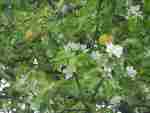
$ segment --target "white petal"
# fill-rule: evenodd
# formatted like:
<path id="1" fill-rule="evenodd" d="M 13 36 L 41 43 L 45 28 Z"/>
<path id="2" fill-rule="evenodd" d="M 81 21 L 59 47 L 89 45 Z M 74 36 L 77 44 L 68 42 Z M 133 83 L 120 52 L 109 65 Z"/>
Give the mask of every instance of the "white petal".
<path id="1" fill-rule="evenodd" d="M 126 69 L 128 76 L 133 77 L 137 74 L 137 71 L 132 67 L 134 66 L 127 66 Z"/>
<path id="2" fill-rule="evenodd" d="M 1 83 L 5 84 L 7 81 L 5 79 L 1 79 Z"/>
<path id="3" fill-rule="evenodd" d="M 0 87 L 0 92 L 4 90 L 2 89 L 4 88 Z"/>
<path id="4" fill-rule="evenodd" d="M 6 87 L 10 87 L 10 83 L 7 82 L 4 86 Z"/>
<path id="5" fill-rule="evenodd" d="M 33 64 L 36 65 L 38 64 L 38 62 L 36 58 L 33 60 Z"/>
<path id="6" fill-rule="evenodd" d="M 22 110 L 25 110 L 25 106 L 26 108 L 25 104 L 22 104 L 21 107 Z"/>
<path id="7" fill-rule="evenodd" d="M 120 58 L 123 53 L 123 48 L 121 46 L 118 45 L 114 46 L 112 53 L 114 54 L 112 55 L 114 55 L 118 58 Z"/>

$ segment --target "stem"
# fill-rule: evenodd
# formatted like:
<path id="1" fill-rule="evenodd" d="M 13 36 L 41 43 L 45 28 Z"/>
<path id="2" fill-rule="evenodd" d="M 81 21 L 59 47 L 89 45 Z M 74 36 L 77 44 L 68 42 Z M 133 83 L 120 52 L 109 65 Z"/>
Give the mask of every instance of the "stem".
<path id="1" fill-rule="evenodd" d="M 92 96 L 94 101 L 94 98 L 98 92 L 98 91 L 104 80 L 104 78 L 103 78 L 100 80 L 99 81 L 96 86 L 95 86 L 93 95 Z"/>
<path id="2" fill-rule="evenodd" d="M 74 76 L 77 86 L 78 87 L 81 98 L 81 101 L 85 107 L 86 107 L 88 112 L 90 113 L 90 111 L 91 111 L 89 107 L 86 103 L 85 98 L 84 100 L 84 96 L 82 92 L 81 85 L 79 81 L 78 75 L 75 73 L 74 72 Z"/>

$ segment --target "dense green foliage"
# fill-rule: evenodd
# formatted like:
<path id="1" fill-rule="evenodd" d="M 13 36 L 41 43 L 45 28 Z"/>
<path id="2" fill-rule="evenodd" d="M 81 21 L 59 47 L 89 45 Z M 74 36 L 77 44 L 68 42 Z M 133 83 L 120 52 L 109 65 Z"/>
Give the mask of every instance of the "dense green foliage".
<path id="1" fill-rule="evenodd" d="M 14 113 L 113 113 L 119 111 L 123 113 L 139 113 L 150 112 L 150 39 L 150 0 L 52 0 L 0 0 L 0 87 L 5 84 L 5 88 L 0 88 L 0 109 L 6 112 L 11 111 Z M 115 45 L 104 45 L 109 35 L 113 37 L 112 42 Z"/>

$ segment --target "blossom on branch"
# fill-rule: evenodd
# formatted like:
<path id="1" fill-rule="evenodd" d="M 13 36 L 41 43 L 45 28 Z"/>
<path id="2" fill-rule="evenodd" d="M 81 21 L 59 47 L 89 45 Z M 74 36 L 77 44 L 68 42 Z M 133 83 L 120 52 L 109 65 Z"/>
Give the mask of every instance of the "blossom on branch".
<path id="1" fill-rule="evenodd" d="M 110 54 L 111 55 L 113 55 L 117 57 L 118 58 L 120 58 L 123 53 L 123 47 L 119 45 L 114 45 L 111 43 L 109 43 L 106 45 L 107 49 L 106 47 L 106 52 Z"/>

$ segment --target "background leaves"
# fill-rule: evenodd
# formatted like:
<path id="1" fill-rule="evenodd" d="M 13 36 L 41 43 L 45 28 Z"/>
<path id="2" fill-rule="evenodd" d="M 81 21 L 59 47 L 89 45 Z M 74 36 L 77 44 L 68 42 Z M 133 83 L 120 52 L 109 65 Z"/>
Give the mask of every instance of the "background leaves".
<path id="1" fill-rule="evenodd" d="M 149 21 L 150 4 L 149 0 L 115 0 L 51 0 L 1 0 L 0 3 L 0 81 L 4 79 L 10 84 L 10 87 L 4 88 L 0 93 L 0 109 L 6 109 L 15 113 L 31 113 L 35 112 L 46 113 L 81 112 L 96 113 L 100 112 L 104 113 L 121 111 L 123 113 L 126 111 L 121 107 L 127 108 L 134 113 L 135 108 L 139 113 L 149 112 L 149 95 L 150 91 L 149 86 L 150 81 L 149 72 L 150 63 L 149 58 L 149 43 L 150 35 L 149 30 L 150 26 Z M 97 39 L 104 34 L 111 34 L 113 37 L 113 43 L 121 45 L 124 49 L 122 57 L 118 60 L 115 56 L 110 57 L 105 50 L 106 49 L 105 45 L 100 45 Z M 135 67 L 137 74 L 134 79 L 127 76 L 126 67 L 131 65 Z M 140 6 L 139 11 L 135 12 L 141 15 L 130 15 L 128 11 L 135 6 Z M 116 104 L 111 102 L 117 95 L 121 98 L 120 102 Z M 71 78 L 66 79 L 65 69 L 70 69 Z M 96 110 L 96 105 L 98 102 L 100 106 L 104 103 L 105 107 L 100 107 L 100 109 Z M 113 104 L 114 105 L 110 108 L 106 106 Z M 108 72 L 107 68 L 111 68 L 111 72 Z M 67 48 L 69 43 L 72 47 Z M 71 10 L 67 10 L 68 6 Z"/>

